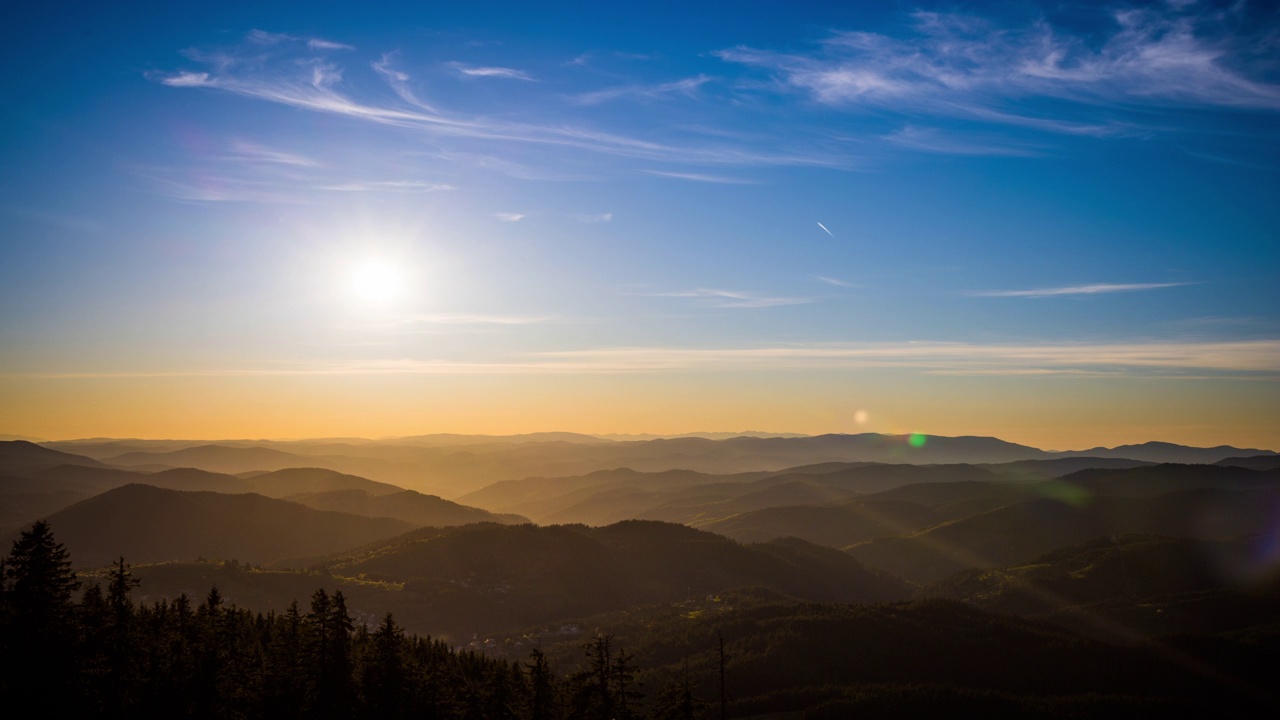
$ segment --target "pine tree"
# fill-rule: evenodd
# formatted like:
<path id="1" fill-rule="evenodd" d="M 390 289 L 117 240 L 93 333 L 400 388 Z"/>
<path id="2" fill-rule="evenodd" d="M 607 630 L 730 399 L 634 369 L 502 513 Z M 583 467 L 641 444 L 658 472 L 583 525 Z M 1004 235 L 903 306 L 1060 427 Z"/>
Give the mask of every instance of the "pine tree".
<path id="1" fill-rule="evenodd" d="M 721 631 L 717 631 L 718 644 L 717 663 L 719 679 L 720 713 L 720 720 L 728 720 L 727 709 L 728 696 L 727 693 L 726 676 L 727 664 L 730 656 L 726 655 L 723 635 Z"/>
<path id="2" fill-rule="evenodd" d="M 587 667 L 573 676 L 574 689 L 572 715 L 577 718 L 589 718 L 603 720 L 615 720 L 615 699 L 613 688 L 612 636 L 600 633 L 583 646 L 587 657 Z"/>
<path id="3" fill-rule="evenodd" d="M 543 653 L 540 648 L 534 648 L 530 655 L 532 662 L 525 664 L 529 674 L 530 694 L 529 716 L 531 720 L 552 720 L 556 715 L 556 703 L 554 677 Z"/>
<path id="4" fill-rule="evenodd" d="M 633 656 L 626 653 L 623 648 L 619 648 L 613 664 L 613 669 L 611 675 L 615 687 L 614 694 L 617 706 L 617 712 L 615 716 L 619 720 L 631 720 L 636 716 L 634 712 L 638 704 L 643 698 L 643 693 L 638 690 L 639 684 L 635 679 L 636 667 L 632 664 Z"/>
<path id="5" fill-rule="evenodd" d="M 283 616 L 275 618 L 271 630 L 271 635 L 266 654 L 266 676 L 264 680 L 265 704 L 268 717 L 287 719 L 301 716 L 305 707 L 307 679 L 304 664 L 304 630 L 302 617 L 297 602 L 293 601 Z"/>
<path id="6" fill-rule="evenodd" d="M 667 686 L 657 699 L 657 703 L 654 713 L 655 720 L 697 720 L 706 716 L 709 705 L 704 701 L 693 694 L 693 685 L 690 678 L 687 656 L 684 663 L 681 679 Z"/>
<path id="7" fill-rule="evenodd" d="M 310 636 L 309 640 L 312 687 L 310 711 L 317 717 L 347 717 L 350 713 L 352 694 L 351 636 L 354 626 L 346 608 L 344 595 L 338 590 L 331 596 L 321 588 L 312 594 L 311 609 L 306 618 Z"/>
<path id="8" fill-rule="evenodd" d="M 371 636 L 372 644 L 370 655 L 363 667 L 362 682 L 366 711 L 370 717 L 400 717 L 404 706 L 404 692 L 406 684 L 405 661 L 403 655 L 403 630 L 396 625 L 392 614 L 388 611 L 376 632 Z"/>
<path id="9" fill-rule="evenodd" d="M 0 671 L 11 682 L 9 696 L 16 701 L 26 697 L 42 697 L 43 708 L 47 711 L 64 710 L 70 701 L 70 689 L 74 681 L 75 613 L 71 598 L 80 585 L 74 574 L 66 548 L 55 540 L 47 522 L 39 521 L 19 536 L 4 564 L 4 590 L 6 653 Z"/>

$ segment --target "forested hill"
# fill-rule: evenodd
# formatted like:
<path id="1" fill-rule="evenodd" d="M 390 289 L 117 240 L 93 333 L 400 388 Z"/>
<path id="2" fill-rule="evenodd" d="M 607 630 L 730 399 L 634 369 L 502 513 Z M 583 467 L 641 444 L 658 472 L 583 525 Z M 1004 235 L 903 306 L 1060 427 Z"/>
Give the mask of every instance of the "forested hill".
<path id="1" fill-rule="evenodd" d="M 629 521 L 605 527 L 473 525 L 446 529 L 422 529 L 314 564 L 311 569 L 336 576 L 402 584 L 407 616 L 458 637 L 653 603 L 666 603 L 747 586 L 767 587 L 796 598 L 842 602 L 877 602 L 909 598 L 914 589 L 899 579 L 865 566 L 844 552 L 793 539 L 744 546 L 726 538 L 679 525 L 648 521 Z"/>
<path id="2" fill-rule="evenodd" d="M 1280 657 L 1274 625 L 1231 635 L 1175 638 L 1137 646 L 1087 639 L 1045 623 L 993 615 L 956 603 L 935 601 L 864 606 L 764 601 L 733 595 L 705 605 L 632 610 L 599 619 L 611 632 L 561 633 L 562 643 L 508 643 L 506 660 L 453 649 L 443 643 L 406 634 L 390 613 L 367 625 L 355 622 L 342 592 L 314 591 L 307 606 L 265 615 L 233 607 L 214 586 L 202 597 L 136 605 L 131 596 L 139 583 L 124 560 L 80 595 L 69 557 L 45 523 L 37 523 L 17 539 L 0 576 L 0 701 L 13 708 L 38 708 L 41 716 L 91 718 L 434 718 L 438 720 L 698 720 L 758 716 L 811 720 L 944 715 L 1079 717 L 1185 713 L 1267 717 L 1279 708 L 1271 671 Z"/>

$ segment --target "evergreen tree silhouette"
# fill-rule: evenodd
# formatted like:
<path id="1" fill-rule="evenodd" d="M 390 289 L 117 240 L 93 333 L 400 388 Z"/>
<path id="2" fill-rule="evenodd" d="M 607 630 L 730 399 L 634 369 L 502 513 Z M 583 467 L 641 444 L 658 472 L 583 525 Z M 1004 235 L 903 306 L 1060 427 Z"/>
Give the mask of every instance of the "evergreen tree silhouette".
<path id="1" fill-rule="evenodd" d="M 47 522 L 40 521 L 21 533 L 4 564 L 4 635 L 6 643 L 3 666 L 0 671 L 10 683 L 8 696 L 17 699 L 38 697 L 45 712 L 63 711 L 71 700 L 74 670 L 75 618 L 72 593 L 80 587 L 64 545 L 56 541 Z"/>

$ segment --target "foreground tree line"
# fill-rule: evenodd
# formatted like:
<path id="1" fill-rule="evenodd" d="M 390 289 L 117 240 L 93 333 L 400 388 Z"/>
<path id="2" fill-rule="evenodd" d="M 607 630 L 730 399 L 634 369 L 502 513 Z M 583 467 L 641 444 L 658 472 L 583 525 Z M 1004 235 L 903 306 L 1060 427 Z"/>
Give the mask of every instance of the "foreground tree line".
<path id="1" fill-rule="evenodd" d="M 630 657 L 602 634 L 587 643 L 584 670 L 569 676 L 557 675 L 537 648 L 525 662 L 508 662 L 449 647 L 445 642 L 406 634 L 389 612 L 375 629 L 354 624 L 342 593 L 316 590 L 305 613 L 295 601 L 284 613 L 254 613 L 226 603 L 215 586 L 198 604 L 185 596 L 148 605 L 133 603 L 129 594 L 139 584 L 122 557 L 108 573 L 105 585 L 89 585 L 76 601 L 80 587 L 65 547 L 56 542 L 47 523 L 39 522 L 19 537 L 0 566 L 0 695 L 7 707 L 37 708 L 46 717 L 332 718 L 432 718 L 556 720 L 562 718 L 698 718 L 708 716 L 707 705 L 694 697 L 686 680 L 658 694 L 645 705 Z"/>

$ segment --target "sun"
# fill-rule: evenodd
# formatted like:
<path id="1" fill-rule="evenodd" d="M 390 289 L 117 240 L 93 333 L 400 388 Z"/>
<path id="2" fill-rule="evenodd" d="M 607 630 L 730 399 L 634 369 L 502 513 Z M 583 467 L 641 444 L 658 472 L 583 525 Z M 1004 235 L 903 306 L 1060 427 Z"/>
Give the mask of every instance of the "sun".
<path id="1" fill-rule="evenodd" d="M 348 298 L 352 304 L 369 309 L 389 309 L 400 303 L 405 297 L 407 290 L 407 282 L 403 269 L 387 258 L 376 257 L 364 259 L 353 264 L 348 273 L 346 287 Z"/>

